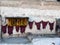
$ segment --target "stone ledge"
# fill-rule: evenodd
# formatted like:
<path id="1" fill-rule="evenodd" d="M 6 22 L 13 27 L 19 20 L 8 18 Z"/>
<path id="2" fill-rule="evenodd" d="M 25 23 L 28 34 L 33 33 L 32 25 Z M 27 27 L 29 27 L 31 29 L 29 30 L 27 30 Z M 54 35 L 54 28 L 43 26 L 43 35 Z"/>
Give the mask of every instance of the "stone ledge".
<path id="1" fill-rule="evenodd" d="M 33 1 L 35 2 L 31 1 L 33 2 L 29 1 L 31 2 L 27 1 L 1 1 L 1 2 L 0 6 L 11 7 L 17 7 L 28 8 L 32 8 L 45 9 L 60 9 L 60 2 L 49 2 L 51 1 L 45 2 L 39 2 Z"/>

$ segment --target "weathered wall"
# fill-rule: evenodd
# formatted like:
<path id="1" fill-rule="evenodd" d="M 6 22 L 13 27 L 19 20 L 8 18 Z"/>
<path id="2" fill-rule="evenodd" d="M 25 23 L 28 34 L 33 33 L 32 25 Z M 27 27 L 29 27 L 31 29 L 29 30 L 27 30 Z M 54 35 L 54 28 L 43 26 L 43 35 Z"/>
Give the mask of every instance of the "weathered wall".
<path id="1" fill-rule="evenodd" d="M 29 1 L 58 1 L 56 0 L 26 0 Z M 1 0 L 4 1 L 12 1 L 10 0 Z M 12 0 L 15 1 L 22 1 L 20 0 Z M 25 0 L 21 0 L 23 1 Z"/>
<path id="2" fill-rule="evenodd" d="M 42 26 L 41 26 L 41 30 L 39 31 L 36 28 L 35 23 L 33 29 L 31 30 L 28 28 L 28 25 L 26 29 L 26 32 L 32 32 L 32 33 L 36 33 L 37 34 L 38 33 L 38 34 L 55 34 L 56 18 L 60 18 L 60 3 L 57 2 L 42 2 L 40 3 L 40 2 L 34 2 L 32 1 L 32 2 L 30 1 L 30 2 L 26 1 L 24 2 L 24 1 L 21 1 L 21 3 L 18 1 L 16 2 L 16 1 L 9 1 L 9 2 L 7 1 L 5 2 L 5 1 L 2 1 L 0 5 L 0 10 L 2 11 L 0 13 L 2 15 L 2 18 L 3 18 L 2 20 L 4 21 L 2 23 L 5 24 L 6 22 L 5 22 L 5 17 L 16 17 L 17 16 L 17 17 L 22 17 L 23 15 L 24 17 L 30 17 L 31 18 L 32 17 L 32 19 L 31 20 L 35 19 L 36 16 L 37 20 L 34 21 L 41 20 L 41 19 L 38 19 L 37 17 L 42 17 L 43 20 L 46 21 L 48 19 L 48 21 L 53 22 L 55 21 L 54 28 L 52 32 L 50 31 L 49 26 L 48 24 L 46 29 L 42 29 Z M 15 35 L 16 34 L 16 31 L 13 31 Z M 14 29 L 15 30 L 15 29 Z M 28 31 L 29 30 L 29 31 Z M 37 33 L 36 32 L 37 32 Z"/>
<path id="3" fill-rule="evenodd" d="M 41 9 L 49 9 L 49 10 L 51 9 L 54 10 L 52 9 L 56 10 L 60 10 L 60 3 L 58 2 L 54 2 L 52 1 L 53 2 L 50 1 L 46 2 L 42 1 L 44 2 L 40 1 L 1 1 L 0 4 L 0 8 L 1 6 L 4 7 L 19 7 L 24 8 L 28 8 Z"/>
<path id="4" fill-rule="evenodd" d="M 36 27 L 35 23 L 32 30 L 30 30 L 27 25 L 26 32 L 28 32 L 39 34 L 55 34 L 55 31 L 56 21 L 55 18 L 60 18 L 59 13 L 60 15 L 60 11 L 56 10 L 45 10 L 35 9 L 31 8 L 33 9 L 29 8 L 20 8 L 8 7 L 2 7 L 1 9 L 1 13 L 3 22 L 1 23 L 6 24 L 5 21 L 5 17 L 23 17 L 21 16 L 25 17 L 29 17 L 31 20 L 38 21 L 44 20 L 45 21 L 55 22 L 54 24 L 54 28 L 52 32 L 50 31 L 49 26 L 48 24 L 46 28 L 47 29 L 42 29 L 42 25 L 41 28 L 41 30 L 39 32 L 36 28 Z M 13 30 L 14 34 L 17 34 L 14 28 L 14 32 Z M 28 30 L 29 30 L 30 31 L 28 31 Z M 36 32 L 37 32 L 38 33 L 36 33 Z"/>
<path id="5" fill-rule="evenodd" d="M 42 16 L 40 15 L 45 16 L 51 16 L 55 18 L 60 18 L 60 10 L 56 10 L 52 9 L 48 10 L 50 9 L 42 9 L 44 10 L 40 9 L 30 8 L 26 8 L 14 7 L 0 7 L 1 11 L 0 14 L 1 12 L 2 17 L 7 16 L 15 16 L 13 17 L 18 16 L 23 16 L 24 13 L 24 16 L 30 16 L 30 15 L 34 16 L 32 15 L 37 16 L 37 15 L 40 16 L 38 15 Z"/>

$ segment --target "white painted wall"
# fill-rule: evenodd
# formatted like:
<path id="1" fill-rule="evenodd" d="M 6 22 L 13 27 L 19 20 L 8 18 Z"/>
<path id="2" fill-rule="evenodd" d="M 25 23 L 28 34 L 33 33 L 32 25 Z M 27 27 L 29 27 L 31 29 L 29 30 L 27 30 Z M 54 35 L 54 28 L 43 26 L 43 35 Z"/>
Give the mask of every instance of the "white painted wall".
<path id="1" fill-rule="evenodd" d="M 26 32 L 36 33 L 37 35 L 37 33 L 40 34 L 55 34 L 55 30 L 56 22 L 55 18 L 60 18 L 60 10 L 43 10 L 30 8 L 18 8 L 12 7 L 14 8 L 10 7 L 0 7 L 1 8 L 1 12 L 2 18 L 9 17 L 13 17 L 11 16 L 16 17 L 16 16 L 19 17 L 24 17 L 22 16 L 26 17 L 30 17 L 31 20 L 40 21 L 41 20 L 48 21 L 47 20 L 51 22 L 55 22 L 53 31 L 51 32 L 49 28 L 49 25 L 47 25 L 46 29 L 42 29 L 42 25 L 41 27 L 41 30 L 39 31 L 34 27 L 36 27 L 34 23 L 34 26 L 32 30 L 30 30 L 27 25 Z M 14 34 L 16 34 L 15 31 Z M 26 15 L 23 15 L 24 14 Z M 35 18 L 36 17 L 38 18 Z M 28 32 L 28 30 L 29 30 L 29 31 Z M 40 19 L 40 20 L 39 20 L 39 19 Z"/>
<path id="2" fill-rule="evenodd" d="M 23 16 L 24 13 L 26 17 L 27 16 L 31 16 L 30 15 L 34 16 L 38 16 L 36 15 L 41 16 L 51 16 L 55 18 L 60 18 L 60 10 L 50 10 L 46 9 L 48 10 L 43 10 L 31 8 L 23 8 L 11 7 L 0 7 L 1 11 L 2 18 L 3 17 L 8 16 L 10 17 L 11 16 L 15 16 L 13 17 L 17 16 L 20 17 L 18 16 Z"/>
<path id="3" fill-rule="evenodd" d="M 36 34 L 55 34 L 55 30 L 56 22 L 55 18 L 51 17 L 52 18 L 48 17 L 44 17 L 38 16 L 40 17 L 35 16 L 33 17 L 32 18 L 31 16 L 30 21 L 34 21 L 32 20 L 36 21 L 33 23 L 33 27 L 34 28 L 30 29 L 28 24 L 25 31 L 25 33 L 31 32 L 29 33 Z M 48 23 L 45 29 L 42 28 L 42 23 L 41 25 L 41 29 L 39 30 L 37 30 L 35 23 L 35 22 L 39 22 L 43 20 L 44 21 L 48 21 L 52 23 L 54 22 L 54 29 L 51 31 L 49 27 L 49 25 Z M 20 31 L 19 29 L 19 32 L 16 32 L 16 30 L 14 26 L 13 34 L 21 34 Z"/>
<path id="4" fill-rule="evenodd" d="M 49 25 L 48 23 L 45 29 L 42 28 L 42 23 L 41 25 L 41 29 L 39 30 L 38 31 L 34 22 L 33 24 L 33 28 L 31 29 L 30 30 L 28 25 L 26 29 L 26 33 L 29 32 L 31 32 L 33 34 L 55 34 L 55 32 L 56 21 L 54 18 L 50 19 L 52 18 L 49 19 L 45 17 L 40 18 L 42 17 L 39 18 L 41 19 L 37 18 L 37 20 L 35 19 L 36 22 L 39 22 L 39 20 L 42 21 L 40 20 L 47 21 L 48 21 L 52 23 L 53 22 L 55 22 L 54 24 L 54 28 L 52 32 L 51 30 L 50 32 Z M 28 31 L 28 30 L 29 30 L 30 31 Z"/>

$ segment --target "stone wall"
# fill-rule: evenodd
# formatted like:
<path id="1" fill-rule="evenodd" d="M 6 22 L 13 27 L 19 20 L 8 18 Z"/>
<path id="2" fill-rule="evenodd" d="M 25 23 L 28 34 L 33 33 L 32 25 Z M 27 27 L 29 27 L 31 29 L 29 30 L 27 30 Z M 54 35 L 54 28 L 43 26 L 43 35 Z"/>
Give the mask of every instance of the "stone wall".
<path id="1" fill-rule="evenodd" d="M 60 7 L 60 3 L 58 2 L 49 2 L 51 1 L 47 2 L 35 1 L 24 1 L 20 0 L 22 1 L 1 1 L 1 2 L 0 6 L 7 7 L 18 7 L 27 8 L 31 8 L 44 9 L 56 9 L 54 10 L 58 9 L 59 11 Z"/>
<path id="2" fill-rule="evenodd" d="M 29 1 L 58 1 L 56 0 L 26 0 Z M 4 1 L 12 1 L 10 0 L 1 0 Z M 22 1 L 20 0 L 12 0 L 15 1 Z M 25 0 L 23 0 L 23 1 L 24 1 Z"/>

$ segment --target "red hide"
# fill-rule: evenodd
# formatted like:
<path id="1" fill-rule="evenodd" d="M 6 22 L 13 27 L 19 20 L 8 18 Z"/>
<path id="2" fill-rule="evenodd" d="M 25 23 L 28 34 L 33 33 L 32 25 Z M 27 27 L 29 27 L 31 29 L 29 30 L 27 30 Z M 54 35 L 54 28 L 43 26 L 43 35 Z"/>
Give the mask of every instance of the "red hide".
<path id="1" fill-rule="evenodd" d="M 40 30 L 41 22 L 35 22 L 35 24 L 38 30 Z"/>
<path id="2" fill-rule="evenodd" d="M 16 31 L 19 32 L 19 26 L 16 26 Z"/>
<path id="3" fill-rule="evenodd" d="M 20 26 L 20 32 L 23 33 L 25 32 L 26 26 Z"/>
<path id="4" fill-rule="evenodd" d="M 9 35 L 13 34 L 13 26 L 8 26 L 8 33 Z"/>
<path id="5" fill-rule="evenodd" d="M 45 29 L 48 23 L 48 21 L 44 22 L 46 21 L 42 21 L 42 25 L 43 29 Z"/>
<path id="6" fill-rule="evenodd" d="M 33 22 L 29 22 L 29 27 L 31 30 L 33 26 Z"/>
<path id="7" fill-rule="evenodd" d="M 52 31 L 54 26 L 54 22 L 52 23 L 49 22 L 50 30 Z"/>
<path id="8" fill-rule="evenodd" d="M 7 26 L 5 25 L 6 26 L 2 26 L 1 29 L 3 33 L 6 33 L 6 30 Z"/>

